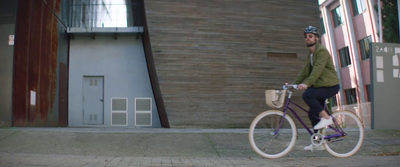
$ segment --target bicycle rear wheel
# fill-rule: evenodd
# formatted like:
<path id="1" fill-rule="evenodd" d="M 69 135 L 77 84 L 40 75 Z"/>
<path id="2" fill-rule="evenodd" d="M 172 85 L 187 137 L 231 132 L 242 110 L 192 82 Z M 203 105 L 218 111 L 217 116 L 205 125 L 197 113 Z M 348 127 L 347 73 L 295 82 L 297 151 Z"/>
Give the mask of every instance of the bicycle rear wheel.
<path id="1" fill-rule="evenodd" d="M 279 158 L 285 155 L 291 151 L 295 144 L 297 135 L 297 131 L 296 126 L 292 118 L 288 114 L 283 117 L 284 113 L 281 111 L 275 110 L 271 110 L 262 113 L 257 116 L 253 121 L 249 129 L 249 138 L 250 144 L 254 151 L 263 157 L 268 158 Z M 279 125 L 282 123 L 282 126 Z"/>
<path id="2" fill-rule="evenodd" d="M 356 115 L 351 112 L 347 111 L 340 111 L 333 113 L 334 122 L 331 126 L 335 128 L 339 126 L 347 136 L 342 137 L 327 139 L 323 144 L 327 151 L 334 156 L 339 157 L 348 157 L 354 155 L 360 148 L 363 142 L 364 136 L 364 128 L 362 123 Z M 339 133 L 328 127 L 322 130 L 322 133 L 326 136 L 337 134 Z"/>

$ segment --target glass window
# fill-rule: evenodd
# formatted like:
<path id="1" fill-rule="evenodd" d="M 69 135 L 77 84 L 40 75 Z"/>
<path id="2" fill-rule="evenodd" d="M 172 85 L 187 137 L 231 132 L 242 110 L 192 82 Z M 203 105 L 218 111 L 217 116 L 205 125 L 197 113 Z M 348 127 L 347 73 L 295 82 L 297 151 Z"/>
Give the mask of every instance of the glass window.
<path id="1" fill-rule="evenodd" d="M 334 23 L 334 27 L 337 27 L 343 24 L 343 22 L 342 18 L 343 14 L 341 6 L 339 4 L 339 6 L 335 8 L 332 12 L 333 21 Z"/>
<path id="2" fill-rule="evenodd" d="M 332 97 L 331 96 L 330 102 L 332 107 L 337 107 L 338 105 L 336 95 Z"/>
<path id="3" fill-rule="evenodd" d="M 350 88 L 352 89 L 347 89 L 345 90 L 346 100 L 346 104 L 356 104 L 357 102 L 356 89 L 354 88 Z"/>
<path id="4" fill-rule="evenodd" d="M 369 44 L 369 43 L 373 41 L 372 40 L 371 36 L 369 36 L 359 41 L 361 56 L 362 56 L 362 60 L 365 60 L 370 58 L 369 51 L 370 51 Z"/>
<path id="5" fill-rule="evenodd" d="M 352 0 L 353 14 L 355 16 L 362 13 L 365 9 L 366 11 L 366 7 L 365 0 Z"/>
<path id="6" fill-rule="evenodd" d="M 341 67 L 347 67 L 347 66 L 351 65 L 350 55 L 349 52 L 348 47 L 346 47 L 344 48 L 339 50 L 339 53 L 341 61 Z"/>
<path id="7" fill-rule="evenodd" d="M 371 89 L 371 85 L 369 84 L 370 85 L 366 85 L 364 89 L 366 89 L 366 101 L 369 102 L 370 102 L 370 95 Z"/>
<path id="8" fill-rule="evenodd" d="M 132 0 L 132 3 L 128 2 L 127 4 L 126 0 L 103 0 L 100 2 L 92 0 L 75 0 L 70 2 L 70 13 L 71 15 L 70 20 L 69 27 L 82 27 L 86 28 L 95 27 L 101 28 L 114 27 L 128 27 L 137 26 L 139 21 L 140 20 L 136 19 L 140 14 L 140 10 L 138 10 L 140 7 L 139 3 L 135 2 L 138 0 Z"/>
<path id="9" fill-rule="evenodd" d="M 323 20 L 323 18 L 320 18 L 321 30 L 321 36 L 326 33 L 325 30 L 325 26 Z"/>

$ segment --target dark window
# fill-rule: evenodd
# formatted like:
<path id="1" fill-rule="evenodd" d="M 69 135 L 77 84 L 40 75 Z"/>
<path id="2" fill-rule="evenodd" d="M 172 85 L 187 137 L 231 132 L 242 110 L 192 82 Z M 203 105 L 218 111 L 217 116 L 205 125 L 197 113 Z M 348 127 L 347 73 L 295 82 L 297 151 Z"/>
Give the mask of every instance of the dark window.
<path id="1" fill-rule="evenodd" d="M 334 107 L 338 106 L 336 95 L 332 97 L 331 96 L 330 102 L 332 107 Z"/>
<path id="2" fill-rule="evenodd" d="M 338 27 L 338 26 L 342 25 L 343 21 L 342 19 L 343 19 L 342 15 L 343 15 L 342 9 L 340 5 L 339 6 L 335 8 L 332 12 L 333 21 L 334 23 L 334 27 Z"/>
<path id="3" fill-rule="evenodd" d="M 356 104 L 357 102 L 356 89 L 354 88 L 350 88 L 352 89 L 347 89 L 345 90 L 346 100 L 346 104 Z"/>
<path id="4" fill-rule="evenodd" d="M 321 36 L 326 33 L 325 28 L 324 22 L 322 17 L 321 19 L 320 17 L 321 31 Z"/>
<path id="5" fill-rule="evenodd" d="M 370 58 L 370 57 L 369 53 L 370 51 L 369 45 L 371 41 L 372 43 L 372 39 L 371 36 L 369 36 L 359 41 L 361 56 L 362 56 L 362 60 L 365 60 Z"/>
<path id="6" fill-rule="evenodd" d="M 350 55 L 349 52 L 348 47 L 346 47 L 344 48 L 339 50 L 339 53 L 341 61 L 341 67 L 347 67 L 347 66 L 351 65 Z"/>
<path id="7" fill-rule="evenodd" d="M 366 98 L 367 96 L 366 101 L 369 102 L 370 102 L 370 95 L 371 89 L 371 85 L 369 84 L 370 85 L 366 85 L 365 88 L 367 93 Z"/>
<path id="8" fill-rule="evenodd" d="M 353 14 L 355 16 L 362 13 L 365 9 L 366 11 L 366 7 L 365 0 L 352 0 Z"/>

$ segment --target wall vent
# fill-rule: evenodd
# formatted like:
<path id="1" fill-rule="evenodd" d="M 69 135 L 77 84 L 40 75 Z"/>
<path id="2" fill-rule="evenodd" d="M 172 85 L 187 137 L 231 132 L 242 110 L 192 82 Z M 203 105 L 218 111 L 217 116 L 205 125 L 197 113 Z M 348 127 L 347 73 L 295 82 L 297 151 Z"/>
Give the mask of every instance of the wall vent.
<path id="1" fill-rule="evenodd" d="M 152 99 L 150 98 L 135 98 L 135 125 L 138 126 L 152 126 Z"/>
<path id="2" fill-rule="evenodd" d="M 111 98 L 111 125 L 114 126 L 127 126 L 128 124 L 128 98 L 122 97 L 115 97 Z"/>

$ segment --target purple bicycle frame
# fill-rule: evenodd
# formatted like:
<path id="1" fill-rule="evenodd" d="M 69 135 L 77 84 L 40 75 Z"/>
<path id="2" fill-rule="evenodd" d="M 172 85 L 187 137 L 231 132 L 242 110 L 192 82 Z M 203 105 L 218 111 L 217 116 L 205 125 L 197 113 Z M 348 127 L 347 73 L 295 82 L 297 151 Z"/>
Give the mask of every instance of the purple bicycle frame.
<path id="1" fill-rule="evenodd" d="M 310 135 L 312 135 L 314 134 L 311 130 L 304 122 L 300 117 L 290 105 L 290 104 L 294 104 L 296 106 L 300 109 L 307 113 L 309 113 L 307 110 L 297 104 L 293 102 L 291 102 L 291 98 L 288 98 L 286 101 L 285 107 L 283 111 L 283 117 L 285 117 L 287 113 L 287 109 L 289 109 L 295 116 L 300 122 Z M 329 135 L 330 136 L 325 136 L 324 139 L 328 139 L 335 137 L 341 137 L 346 135 L 340 127 L 341 126 L 335 126 L 338 128 L 335 128 L 330 125 L 329 124 L 329 128 L 330 128 L 337 132 L 337 134 Z M 326 104 L 324 106 L 325 111 L 327 111 L 330 115 L 332 118 L 335 125 L 337 125 L 337 123 L 334 117 L 332 117 Z M 282 127 L 283 122 L 283 118 L 280 124 L 280 127 Z M 277 134 L 280 128 L 274 133 Z M 313 116 L 316 118 L 320 119 L 319 117 Z"/>

